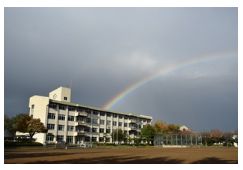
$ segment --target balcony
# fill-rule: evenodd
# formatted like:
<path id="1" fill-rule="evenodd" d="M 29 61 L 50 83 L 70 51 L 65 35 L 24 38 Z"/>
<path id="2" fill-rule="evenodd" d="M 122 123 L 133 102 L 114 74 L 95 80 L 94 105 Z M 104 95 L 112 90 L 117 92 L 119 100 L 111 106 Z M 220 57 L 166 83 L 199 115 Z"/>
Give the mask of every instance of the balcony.
<path id="1" fill-rule="evenodd" d="M 136 120 L 132 119 L 128 121 L 130 122 L 128 123 L 132 123 L 137 124 L 139 122 Z"/>
<path id="2" fill-rule="evenodd" d="M 84 121 L 77 121 L 76 124 L 76 126 L 80 125 L 81 126 L 90 126 L 90 124 Z"/>
<path id="3" fill-rule="evenodd" d="M 77 135 L 85 135 L 86 132 L 83 130 L 79 131 L 77 131 Z"/>
<path id="4" fill-rule="evenodd" d="M 130 130 L 136 130 L 137 132 L 138 128 L 136 127 L 132 127 L 134 126 L 130 127 Z"/>
<path id="5" fill-rule="evenodd" d="M 89 114 L 83 111 L 81 112 L 75 112 L 75 116 L 82 116 L 87 117 L 88 115 Z"/>

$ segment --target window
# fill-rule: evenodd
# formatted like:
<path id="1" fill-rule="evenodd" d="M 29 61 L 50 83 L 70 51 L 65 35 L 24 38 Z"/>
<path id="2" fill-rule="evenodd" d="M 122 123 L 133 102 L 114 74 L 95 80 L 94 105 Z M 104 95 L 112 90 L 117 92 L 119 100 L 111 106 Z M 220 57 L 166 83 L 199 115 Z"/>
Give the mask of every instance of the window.
<path id="1" fill-rule="evenodd" d="M 46 141 L 53 141 L 54 140 L 54 136 L 52 135 L 47 135 L 46 137 Z"/>
<path id="2" fill-rule="evenodd" d="M 31 105 L 31 109 L 34 109 L 34 105 Z"/>
<path id="3" fill-rule="evenodd" d="M 119 119 L 122 119 L 124 117 L 121 115 L 119 115 Z"/>
<path id="4" fill-rule="evenodd" d="M 116 118 L 118 116 L 115 114 L 113 114 L 113 117 Z"/>
<path id="5" fill-rule="evenodd" d="M 123 118 L 127 120 L 129 118 L 127 116 L 123 116 L 125 117 Z"/>
<path id="6" fill-rule="evenodd" d="M 53 113 L 48 113 L 48 119 L 55 119 L 55 114 Z"/>
<path id="7" fill-rule="evenodd" d="M 74 127 L 75 126 L 72 126 L 68 125 L 67 128 L 68 131 L 73 131 Z"/>
<path id="8" fill-rule="evenodd" d="M 64 131 L 64 125 L 58 125 L 58 130 L 60 131 Z"/>
<path id="9" fill-rule="evenodd" d="M 65 120 L 65 115 L 61 114 L 58 115 L 58 120 Z"/>
<path id="10" fill-rule="evenodd" d="M 121 126 L 122 126 L 122 122 L 119 122 L 118 125 Z"/>
<path id="11" fill-rule="evenodd" d="M 93 115 L 98 115 L 98 111 L 93 111 Z"/>
<path id="12" fill-rule="evenodd" d="M 98 119 L 92 119 L 92 123 L 94 124 L 98 124 Z"/>
<path id="13" fill-rule="evenodd" d="M 92 128 L 92 132 L 96 133 L 97 132 L 97 128 Z"/>
<path id="14" fill-rule="evenodd" d="M 110 142 L 110 138 L 106 137 L 108 138 L 105 138 L 106 142 Z"/>
<path id="15" fill-rule="evenodd" d="M 99 137 L 99 142 L 104 142 L 104 138 L 103 137 Z"/>
<path id="16" fill-rule="evenodd" d="M 47 124 L 47 129 L 55 129 L 55 125 L 53 124 Z"/>
<path id="17" fill-rule="evenodd" d="M 75 111 L 77 109 L 75 107 L 69 106 L 68 109 L 70 111 Z"/>
<path id="18" fill-rule="evenodd" d="M 90 118 L 86 118 L 86 122 L 89 123 L 91 123 L 91 119 Z"/>
<path id="19" fill-rule="evenodd" d="M 124 123 L 124 127 L 127 127 L 127 123 Z"/>
<path id="20" fill-rule="evenodd" d="M 68 121 L 74 121 L 74 116 L 72 116 L 68 115 Z"/>
<path id="21" fill-rule="evenodd" d="M 64 137 L 63 135 L 57 135 L 57 141 L 63 141 Z"/>
<path id="22" fill-rule="evenodd" d="M 104 112 L 100 112 L 100 116 L 105 116 L 105 113 Z"/>
<path id="23" fill-rule="evenodd" d="M 100 125 L 104 125 L 105 120 L 104 122 L 104 120 L 100 120 Z"/>
<path id="24" fill-rule="evenodd" d="M 78 106 L 77 111 L 80 112 L 84 111 L 84 109 L 80 107 L 79 108 Z"/>
<path id="25" fill-rule="evenodd" d="M 99 133 L 104 133 L 104 129 L 102 128 L 101 127 L 99 131 L 101 132 Z"/>
<path id="26" fill-rule="evenodd" d="M 92 112 L 88 109 L 86 109 L 85 112 L 89 114 Z"/>
<path id="27" fill-rule="evenodd" d="M 111 117 L 111 114 L 109 113 L 107 113 L 107 117 Z"/>
<path id="28" fill-rule="evenodd" d="M 107 125 L 111 125 L 111 121 L 109 120 L 107 120 Z"/>
<path id="29" fill-rule="evenodd" d="M 49 106 L 49 108 L 56 109 L 57 107 L 57 105 L 53 103 L 50 103 Z"/>
<path id="30" fill-rule="evenodd" d="M 67 101 L 67 97 L 63 97 L 65 98 L 63 99 Z"/>
<path id="31" fill-rule="evenodd" d="M 71 136 L 67 136 L 66 141 L 68 143 L 73 143 L 73 137 Z"/>
<path id="32" fill-rule="evenodd" d="M 110 129 L 106 129 L 106 133 L 110 133 Z"/>
<path id="33" fill-rule="evenodd" d="M 66 106 L 64 105 L 59 105 L 59 109 L 61 110 L 65 110 L 66 108 Z"/>
<path id="34" fill-rule="evenodd" d="M 97 141 L 97 137 L 92 137 L 92 142 L 96 142 Z"/>
<path id="35" fill-rule="evenodd" d="M 113 126 L 116 126 L 117 124 L 117 122 L 115 121 L 113 121 Z"/>

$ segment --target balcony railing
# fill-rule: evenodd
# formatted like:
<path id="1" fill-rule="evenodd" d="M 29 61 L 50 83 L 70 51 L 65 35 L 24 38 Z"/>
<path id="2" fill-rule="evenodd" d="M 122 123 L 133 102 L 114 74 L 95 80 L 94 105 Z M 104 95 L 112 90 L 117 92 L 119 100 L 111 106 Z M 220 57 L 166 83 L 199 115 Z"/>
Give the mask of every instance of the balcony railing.
<path id="1" fill-rule="evenodd" d="M 129 128 L 132 130 L 138 130 L 138 128 L 137 127 L 133 127 L 133 126 Z"/>
<path id="2" fill-rule="evenodd" d="M 88 115 L 88 113 L 83 111 L 79 112 L 75 112 L 75 116 L 83 116 L 87 117 Z"/>
<path id="3" fill-rule="evenodd" d="M 128 123 L 132 123 L 137 124 L 140 122 L 137 120 L 132 119 L 128 121 L 130 122 Z"/>
<path id="4" fill-rule="evenodd" d="M 84 121 L 77 121 L 76 124 L 77 125 L 90 126 L 90 124 Z"/>

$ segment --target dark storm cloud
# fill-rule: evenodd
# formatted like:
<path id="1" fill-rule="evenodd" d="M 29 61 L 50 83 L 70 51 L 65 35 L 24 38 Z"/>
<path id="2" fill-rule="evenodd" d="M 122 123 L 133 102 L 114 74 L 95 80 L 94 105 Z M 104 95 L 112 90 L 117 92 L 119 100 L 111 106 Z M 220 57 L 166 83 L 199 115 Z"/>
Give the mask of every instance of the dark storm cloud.
<path id="1" fill-rule="evenodd" d="M 137 90 L 115 106 L 113 110 L 147 113 L 151 114 L 154 118 L 177 123 L 186 124 L 195 129 L 219 128 L 227 130 L 237 129 L 237 102 L 237 8 L 5 8 L 5 112 L 11 115 L 28 111 L 28 98 L 35 94 L 48 96 L 48 92 L 59 86 L 72 86 L 73 101 L 82 104 L 97 106 L 101 106 L 111 98 L 131 83 L 149 74 L 158 68 L 171 64 L 208 54 L 216 53 L 233 52 L 227 59 L 218 60 L 193 66 L 187 69 L 176 71 L 167 76 L 151 82 Z M 217 117 L 221 120 L 216 122 Z"/>

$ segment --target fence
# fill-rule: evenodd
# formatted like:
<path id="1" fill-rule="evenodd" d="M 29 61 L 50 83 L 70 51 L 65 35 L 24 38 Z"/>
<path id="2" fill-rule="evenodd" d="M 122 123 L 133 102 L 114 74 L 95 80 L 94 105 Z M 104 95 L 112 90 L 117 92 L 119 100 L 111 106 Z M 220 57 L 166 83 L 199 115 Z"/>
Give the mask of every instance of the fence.
<path id="1" fill-rule="evenodd" d="M 156 134 L 154 138 L 154 145 L 158 146 L 159 145 L 179 145 L 183 146 L 196 145 L 202 145 L 202 136 L 197 134 Z"/>

